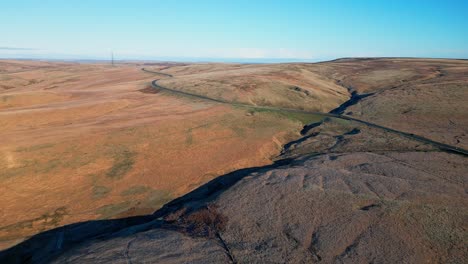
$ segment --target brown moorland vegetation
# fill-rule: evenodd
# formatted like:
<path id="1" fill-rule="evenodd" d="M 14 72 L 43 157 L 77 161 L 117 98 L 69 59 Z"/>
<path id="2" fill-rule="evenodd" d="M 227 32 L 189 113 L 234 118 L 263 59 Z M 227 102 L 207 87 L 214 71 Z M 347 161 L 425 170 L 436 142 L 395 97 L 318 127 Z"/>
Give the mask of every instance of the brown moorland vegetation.
<path id="1" fill-rule="evenodd" d="M 254 111 L 244 108 L 217 104 L 159 93 L 152 93 L 148 85 L 157 76 L 141 71 L 141 66 L 125 64 L 114 67 L 96 64 L 56 63 L 29 61 L 1 61 L 0 118 L 0 137 L 2 141 L 0 148 L 0 209 L 0 246 L 5 247 L 10 246 L 33 234 L 66 224 L 95 219 L 104 219 L 145 214 L 155 211 L 166 202 L 191 190 L 217 176 L 240 168 L 268 164 L 280 151 L 284 143 L 296 137 L 304 122 L 321 118 L 311 116 L 301 117 L 266 111 Z"/>
<path id="2" fill-rule="evenodd" d="M 37 144 L 32 146 L 16 141 L 8 151 L 20 157 L 3 156 L 4 168 L 17 160 L 33 171 L 22 175 L 15 174 L 23 170 L 4 170 L 14 174 L 0 179 L 9 184 L 9 195 L 18 195 L 9 203 L 16 205 L 21 193 L 25 198 L 38 187 L 53 190 L 45 181 L 55 177 L 49 170 L 62 171 L 66 163 L 71 176 L 85 170 L 88 176 L 63 178 L 68 174 L 57 174 L 62 181 L 52 186 L 84 186 L 80 189 L 67 189 L 71 205 L 77 204 L 91 185 L 81 185 L 79 179 L 88 179 L 100 183 L 93 193 L 98 201 L 111 202 L 87 219 L 108 218 L 143 214 L 150 204 L 159 209 L 165 199 L 178 196 L 153 214 L 134 218 L 88 222 L 58 228 L 39 234 L 0 254 L 0 260 L 11 262 L 31 261 L 40 262 L 166 262 L 217 263 L 221 262 L 328 263 L 464 263 L 468 259 L 466 227 L 468 164 L 466 158 L 468 63 L 462 60 L 404 59 L 346 59 L 314 64 L 239 65 L 235 64 L 153 64 L 144 66 L 173 76 L 152 76 L 161 80 L 156 83 L 169 88 L 224 100 L 272 107 L 262 108 L 217 103 L 164 90 L 154 93 L 148 87 L 148 75 L 140 75 L 134 65 L 122 65 L 117 69 L 102 65 L 71 65 L 75 67 L 96 67 L 103 71 L 131 71 L 142 78 L 137 84 L 109 84 L 111 94 L 99 94 L 117 100 L 116 94 L 123 93 L 118 101 L 127 100 L 126 108 L 92 116 L 99 108 L 83 113 L 90 116 L 79 128 L 91 128 L 74 148 L 82 156 L 102 162 L 103 166 L 92 165 L 64 151 L 78 136 L 69 131 L 67 135 L 51 131 L 57 127 L 66 132 L 66 126 L 52 126 L 37 117 L 26 119 L 33 127 L 41 128 L 34 136 L 23 127 L 16 127 L 14 121 L 6 122 L 11 132 L 1 135 L 10 140 L 15 138 L 41 140 L 61 138 L 64 145 Z M 62 206 L 38 216 L 31 221 L 9 226 L 9 236 L 23 237 L 38 232 L 26 229 L 44 223 L 43 231 L 68 222 L 70 208 Z M 291 99 L 286 95 L 290 90 L 307 95 L 301 83 L 323 82 L 327 84 L 318 86 L 317 93 L 327 91 L 338 96 L 329 101 L 330 107 L 320 108 L 307 96 Z M 311 115 L 280 111 L 274 107 L 328 111 L 370 122 L 407 133 L 401 133 L 336 116 Z M 57 104 L 49 103 L 32 107 L 6 107 L 1 113 L 32 113 L 20 111 L 64 105 L 67 101 L 78 107 L 82 104 L 75 96 L 60 92 Z M 238 170 L 217 171 L 199 181 L 196 175 L 221 162 L 238 165 Z M 167 163 L 167 173 L 179 169 L 181 177 L 158 178 L 160 174 L 145 174 L 159 171 Z M 35 192 L 40 202 L 51 201 L 62 204 L 39 192 Z M 55 157 L 57 164 L 43 163 L 39 157 Z M 451 151 L 429 141 L 434 140 L 451 145 Z M 17 181 L 24 190 L 15 194 L 12 188 Z M 265 101 L 256 100 L 256 90 L 262 91 Z M 145 194 L 156 191 L 155 204 Z M 191 155 L 183 156 L 190 146 L 197 146 Z M 338 108 L 342 92 L 347 101 Z M 226 131 L 238 135 L 230 142 Z M 123 205 L 114 205 L 115 197 L 122 199 Z M 168 110 L 179 111 L 176 118 Z M 145 163 L 135 157 L 148 157 Z M 419 140 L 413 133 L 430 140 Z M 140 125 L 146 129 L 144 134 L 139 129 Z M 136 147 L 148 143 L 148 148 Z M 265 159 L 258 159 L 259 152 Z M 197 167 L 208 162 L 206 167 Z"/>

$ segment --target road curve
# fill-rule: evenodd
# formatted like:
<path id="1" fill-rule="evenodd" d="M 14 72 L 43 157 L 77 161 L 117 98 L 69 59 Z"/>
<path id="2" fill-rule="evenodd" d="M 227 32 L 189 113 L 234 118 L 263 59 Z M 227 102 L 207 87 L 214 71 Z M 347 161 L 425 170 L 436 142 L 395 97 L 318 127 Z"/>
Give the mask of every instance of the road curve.
<path id="1" fill-rule="evenodd" d="M 156 82 L 161 79 L 156 79 L 151 82 L 153 88 L 172 93 L 195 98 L 211 101 L 217 103 L 227 104 L 237 106 L 241 106 L 259 109 L 273 110 L 278 111 L 300 113 L 318 115 L 356 122 L 361 124 L 395 134 L 433 146 L 440 150 L 465 156 L 468 156 L 468 150 L 458 147 L 435 141 L 424 137 L 390 128 L 373 123 L 347 116 L 337 114 L 318 112 L 295 109 L 265 106 L 256 106 L 248 104 L 233 102 L 228 101 L 182 91 L 161 86 Z M 172 75 L 164 73 L 147 70 L 143 67 L 141 70 L 148 73 L 156 74 L 168 77 L 173 77 Z"/>

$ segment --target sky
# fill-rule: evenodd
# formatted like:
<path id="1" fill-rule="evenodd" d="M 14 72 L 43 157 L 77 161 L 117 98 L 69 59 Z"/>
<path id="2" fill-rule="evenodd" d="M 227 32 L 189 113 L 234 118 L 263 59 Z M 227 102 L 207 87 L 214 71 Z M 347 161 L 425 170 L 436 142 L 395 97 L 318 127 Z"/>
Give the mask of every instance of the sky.
<path id="1" fill-rule="evenodd" d="M 468 1 L 462 0 L 322 0 L 282 0 L 218 0 L 214 1 L 200 0 L 134 0 L 130 1 L 58 0 L 2 0 L 0 4 L 0 58 L 98 59 L 109 59 L 112 51 L 116 59 L 237 61 L 317 61 L 345 57 L 411 57 L 468 58 Z"/>

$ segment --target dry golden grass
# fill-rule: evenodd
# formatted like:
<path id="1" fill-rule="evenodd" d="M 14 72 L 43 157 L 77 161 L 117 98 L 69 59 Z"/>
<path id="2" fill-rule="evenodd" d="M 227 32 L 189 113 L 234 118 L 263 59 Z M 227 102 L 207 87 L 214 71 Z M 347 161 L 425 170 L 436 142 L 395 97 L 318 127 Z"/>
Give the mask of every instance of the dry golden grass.
<path id="1" fill-rule="evenodd" d="M 174 75 L 174 78 L 167 78 L 157 82 L 162 86 L 225 100 L 262 106 L 271 106 L 327 112 L 333 109 L 348 99 L 349 95 L 347 89 L 335 83 L 332 79 L 317 74 L 300 65 L 290 64 L 248 65 L 224 64 L 213 64 L 207 65 L 194 65 L 195 70 L 189 71 L 189 66 L 175 66 L 163 72 Z"/>
<path id="2" fill-rule="evenodd" d="M 388 59 L 384 60 L 347 60 L 316 64 L 241 65 L 237 64 L 165 64 L 149 65 L 123 64 L 113 68 L 108 65 L 40 62 L 32 61 L 0 61 L 0 194 L 0 248 L 10 246 L 33 234 L 59 226 L 86 220 L 113 218 L 151 213 L 173 198 L 184 194 L 218 176 L 237 169 L 268 164 L 280 153 L 283 144 L 298 137 L 303 124 L 318 121 L 321 117 L 262 109 L 218 104 L 163 92 L 153 93 L 148 87 L 150 81 L 159 77 L 139 70 L 143 66 L 175 76 L 158 81 L 161 85 L 212 97 L 255 105 L 263 105 L 322 111 L 333 109 L 349 98 L 349 91 L 376 92 L 379 96 L 366 97 L 357 104 L 348 108 L 346 114 L 383 125 L 459 146 L 466 146 L 466 101 L 467 65 L 461 61 Z M 375 135 L 363 135 L 363 141 L 376 139 Z M 310 149 L 320 149 L 326 142 L 322 139 L 317 145 Z M 387 145 L 386 140 L 375 144 L 376 148 Z M 347 145 L 338 146 L 346 150 Z"/>
<path id="3" fill-rule="evenodd" d="M 271 163 L 271 159 L 280 152 L 282 144 L 297 136 L 302 124 L 295 116 L 287 116 L 267 111 L 253 112 L 248 109 L 208 103 L 162 93 L 153 94 L 141 92 L 155 76 L 144 72 L 134 65 L 111 66 L 92 64 L 75 64 L 2 61 L 0 65 L 2 84 L 14 87 L 9 89 L 0 88 L 0 135 L 2 142 L 0 149 L 0 223 L 0 247 L 8 247 L 36 233 L 66 224 L 101 218 L 111 218 L 151 213 L 171 199 L 184 194 L 217 176 L 237 169 Z"/>

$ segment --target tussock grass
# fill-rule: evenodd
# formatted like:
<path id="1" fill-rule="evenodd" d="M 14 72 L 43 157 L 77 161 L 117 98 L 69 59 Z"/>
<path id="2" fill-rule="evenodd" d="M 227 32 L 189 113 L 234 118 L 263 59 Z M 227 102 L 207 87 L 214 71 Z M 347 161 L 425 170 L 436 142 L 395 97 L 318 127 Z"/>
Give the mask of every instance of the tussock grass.
<path id="1" fill-rule="evenodd" d="M 132 203 L 129 201 L 119 203 L 115 204 L 111 204 L 103 206 L 97 209 L 95 213 L 100 214 L 100 219 L 107 219 L 112 217 L 129 209 L 130 208 Z"/>
<path id="2" fill-rule="evenodd" d="M 143 186 L 141 185 L 139 186 L 133 186 L 126 190 L 121 193 L 122 196 L 136 195 L 144 193 L 149 191 L 151 188 L 147 186 Z"/>
<path id="3" fill-rule="evenodd" d="M 117 148 L 114 152 L 114 163 L 111 168 L 107 171 L 106 176 L 112 178 L 117 179 L 121 178 L 128 172 L 133 168 L 134 162 L 135 164 L 134 158 L 136 154 L 135 153 L 123 148 Z"/>
<path id="4" fill-rule="evenodd" d="M 110 193 L 111 189 L 105 186 L 94 186 L 93 189 L 93 198 L 96 199 L 101 199 L 105 197 Z"/>
<path id="5" fill-rule="evenodd" d="M 293 121 L 302 123 L 304 125 L 316 122 L 318 122 L 324 119 L 324 117 L 320 115 L 311 114 L 305 113 L 292 112 L 273 109 L 259 108 L 254 107 L 248 110 L 247 109 L 248 114 L 253 115 L 257 113 L 263 113 L 272 114 L 277 116 L 281 118 L 285 118 L 290 120 Z"/>

